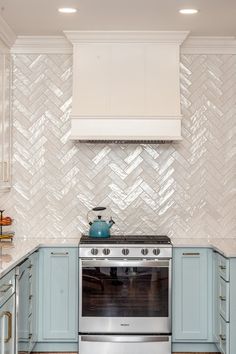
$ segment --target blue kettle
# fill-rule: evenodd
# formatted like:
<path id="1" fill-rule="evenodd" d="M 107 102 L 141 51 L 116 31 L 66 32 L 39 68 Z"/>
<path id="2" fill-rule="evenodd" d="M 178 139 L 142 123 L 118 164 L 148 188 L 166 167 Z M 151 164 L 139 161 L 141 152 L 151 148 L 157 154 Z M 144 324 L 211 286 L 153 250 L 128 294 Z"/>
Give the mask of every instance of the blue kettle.
<path id="1" fill-rule="evenodd" d="M 113 225 L 115 223 L 112 219 L 112 217 L 108 222 L 104 220 L 103 220 L 101 215 L 98 215 L 97 218 L 93 222 L 89 221 L 89 214 L 91 211 L 89 211 L 87 217 L 88 217 L 89 225 L 90 225 L 89 234 L 90 237 L 99 238 L 106 238 L 110 237 L 110 230 Z M 104 207 L 96 207 L 91 210 L 97 212 L 99 212 L 107 209 Z"/>

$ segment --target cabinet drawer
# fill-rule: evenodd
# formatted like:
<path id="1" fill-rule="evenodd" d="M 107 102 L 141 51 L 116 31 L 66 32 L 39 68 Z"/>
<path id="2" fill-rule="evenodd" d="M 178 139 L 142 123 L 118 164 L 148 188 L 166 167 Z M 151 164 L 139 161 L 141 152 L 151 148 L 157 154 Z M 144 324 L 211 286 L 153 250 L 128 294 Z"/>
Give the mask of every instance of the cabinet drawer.
<path id="1" fill-rule="evenodd" d="M 15 272 L 14 270 L 10 272 L 2 278 L 0 280 L 0 307 L 15 291 Z"/>
<path id="2" fill-rule="evenodd" d="M 229 354 L 229 328 L 230 324 L 226 322 L 225 321 L 221 316 L 220 318 L 220 329 L 218 345 L 221 352 L 221 353 L 225 354 Z"/>
<path id="3" fill-rule="evenodd" d="M 229 259 L 227 259 L 219 254 L 218 255 L 218 271 L 220 276 L 227 281 L 231 280 L 230 279 L 229 263 Z"/>
<path id="4" fill-rule="evenodd" d="M 219 283 L 218 281 L 219 287 L 219 292 L 218 290 L 219 297 L 218 301 L 219 307 L 219 312 L 226 322 L 229 322 L 230 320 L 229 307 L 229 288 L 230 284 L 220 277 L 219 278 Z"/>

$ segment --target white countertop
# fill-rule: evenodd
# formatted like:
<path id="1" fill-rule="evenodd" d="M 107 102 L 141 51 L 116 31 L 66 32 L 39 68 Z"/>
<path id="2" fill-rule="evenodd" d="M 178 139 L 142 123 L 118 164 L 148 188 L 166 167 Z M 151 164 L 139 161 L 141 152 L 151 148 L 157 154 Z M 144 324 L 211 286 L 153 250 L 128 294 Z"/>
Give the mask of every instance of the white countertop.
<path id="1" fill-rule="evenodd" d="M 4 276 L 8 272 L 21 262 L 27 257 L 39 248 L 42 247 L 78 247 L 80 237 L 74 239 L 27 239 L 15 238 L 12 243 L 7 241 L 5 242 L 0 242 L 0 277 Z"/>
<path id="2" fill-rule="evenodd" d="M 222 239 L 216 238 L 184 238 L 174 239 L 174 238 L 170 241 L 172 241 L 173 247 L 206 247 L 211 248 L 225 256 L 229 258 L 236 257 L 236 239 L 232 238 L 226 238 Z"/>
<path id="3" fill-rule="evenodd" d="M 41 247 L 77 247 L 79 242 L 80 237 L 72 239 L 27 239 L 15 238 L 12 243 L 8 242 L 0 242 L 0 277 L 4 276 L 8 272 L 21 262 L 28 256 L 36 250 Z M 224 239 L 202 238 L 188 238 L 174 239 L 173 237 L 172 241 L 173 247 L 205 247 L 212 248 L 220 253 L 226 257 L 236 257 L 236 239 L 230 238 Z"/>

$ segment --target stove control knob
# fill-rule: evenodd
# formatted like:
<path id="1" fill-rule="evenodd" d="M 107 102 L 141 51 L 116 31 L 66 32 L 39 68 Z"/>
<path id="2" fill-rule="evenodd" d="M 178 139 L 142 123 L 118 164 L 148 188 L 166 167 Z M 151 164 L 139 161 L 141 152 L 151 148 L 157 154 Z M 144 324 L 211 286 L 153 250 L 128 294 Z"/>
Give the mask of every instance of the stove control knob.
<path id="1" fill-rule="evenodd" d="M 141 251 L 142 255 L 147 255 L 148 253 L 148 249 L 146 248 L 147 249 L 142 249 Z"/>
<path id="2" fill-rule="evenodd" d="M 110 253 L 110 249 L 103 249 L 103 254 L 105 255 L 109 255 Z"/>
<path id="3" fill-rule="evenodd" d="M 129 254 L 129 249 L 122 249 L 122 254 L 126 256 Z"/>
<path id="4" fill-rule="evenodd" d="M 156 248 L 154 249 L 153 250 L 153 254 L 156 256 L 160 254 L 160 249 Z"/>
<path id="5" fill-rule="evenodd" d="M 91 250 L 91 254 L 93 255 L 97 255 L 98 253 L 98 249 L 94 248 L 92 249 Z"/>

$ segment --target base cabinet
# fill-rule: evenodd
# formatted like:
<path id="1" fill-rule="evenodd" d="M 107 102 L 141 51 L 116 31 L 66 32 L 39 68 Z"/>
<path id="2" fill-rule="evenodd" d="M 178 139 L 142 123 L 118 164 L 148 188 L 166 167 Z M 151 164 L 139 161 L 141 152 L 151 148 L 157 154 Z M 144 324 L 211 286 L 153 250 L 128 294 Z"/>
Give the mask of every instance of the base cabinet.
<path id="1" fill-rule="evenodd" d="M 28 258 L 19 266 L 16 272 L 17 274 L 16 280 L 17 282 L 17 297 L 18 301 L 17 310 L 17 349 L 18 353 L 25 352 L 29 352 L 29 297 L 30 293 L 29 288 L 29 272 L 30 262 Z"/>
<path id="2" fill-rule="evenodd" d="M 18 353 L 27 352 L 31 352 L 36 344 L 37 338 L 37 328 L 38 306 L 38 252 L 35 252 L 26 259 L 22 264 L 18 266 L 16 271 L 17 275 L 16 279 L 17 281 L 17 297 L 18 301 L 17 308 L 17 344 L 16 348 Z"/>
<path id="3" fill-rule="evenodd" d="M 212 342 L 212 257 L 212 250 L 201 248 L 175 248 L 173 251 L 173 291 L 172 289 L 173 307 L 172 315 L 173 323 L 173 342 L 198 342 Z"/>
<path id="4" fill-rule="evenodd" d="M 225 354 L 236 354 L 236 282 L 236 258 L 232 258 L 228 259 L 214 251 L 214 339 L 218 349 L 220 353 Z"/>
<path id="5" fill-rule="evenodd" d="M 1 307 L 0 312 L 0 329 L 1 333 L 0 336 L 1 348 L 0 353 L 3 354 L 14 354 L 15 342 L 14 337 L 15 339 L 14 330 L 14 322 L 15 314 L 14 316 L 15 302 L 15 296 L 13 295 L 7 302 Z"/>
<path id="6" fill-rule="evenodd" d="M 15 354 L 15 271 L 13 270 L 5 276 L 0 280 L 0 354 Z"/>
<path id="7" fill-rule="evenodd" d="M 40 250 L 39 259 L 39 312 L 38 335 L 38 342 L 78 342 L 78 282 L 78 256 L 77 248 L 45 248 Z"/>

